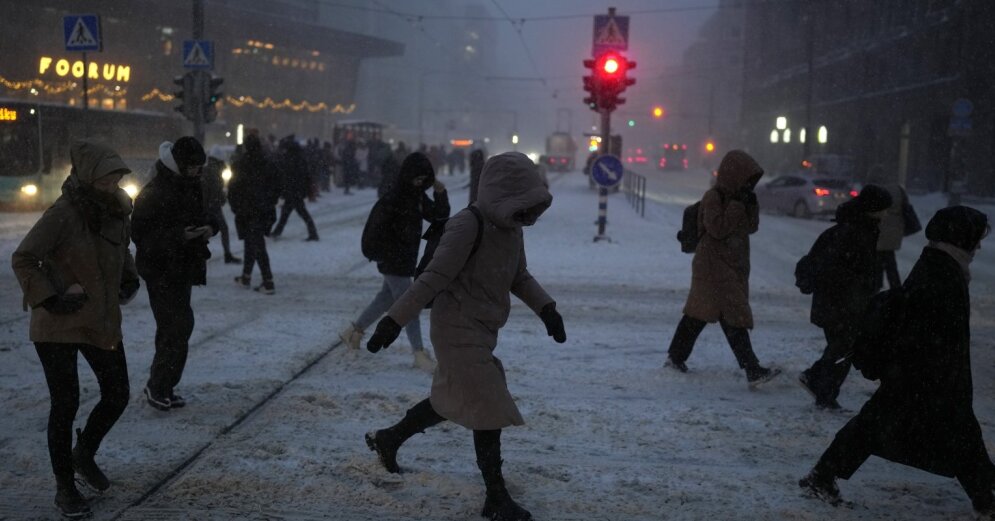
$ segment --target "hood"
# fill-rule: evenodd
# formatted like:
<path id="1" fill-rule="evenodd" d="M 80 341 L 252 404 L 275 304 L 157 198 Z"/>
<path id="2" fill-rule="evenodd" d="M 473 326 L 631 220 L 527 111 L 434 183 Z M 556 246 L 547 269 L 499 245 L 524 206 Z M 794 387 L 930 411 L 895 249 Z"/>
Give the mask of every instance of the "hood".
<path id="1" fill-rule="evenodd" d="M 973 208 L 965 206 L 954 206 L 938 210 L 925 227 L 925 236 L 929 241 L 947 243 L 968 252 L 972 252 L 979 243 L 990 231 L 990 226 L 987 215 Z"/>
<path id="2" fill-rule="evenodd" d="M 173 143 L 169 141 L 165 141 L 159 145 L 159 159 L 167 169 L 174 173 L 179 174 L 179 169 L 172 154 L 172 149 Z"/>
<path id="3" fill-rule="evenodd" d="M 78 181 L 86 185 L 90 185 L 97 179 L 113 173 L 126 174 L 132 172 L 115 151 L 104 145 L 88 141 L 75 141 L 70 148 L 70 154 L 72 165 L 72 172 L 76 174 Z"/>
<path id="4" fill-rule="evenodd" d="M 479 181 L 478 197 L 475 203 L 488 220 L 499 227 L 508 228 L 520 227 L 521 223 L 516 222 L 512 216 L 517 212 L 532 209 L 540 205 L 543 211 L 551 205 L 552 197 L 539 175 L 535 164 L 524 154 L 517 152 L 507 152 L 492 157 L 485 162 Z"/>
<path id="5" fill-rule="evenodd" d="M 876 185 L 867 185 L 861 191 L 857 197 L 840 205 L 836 211 L 835 220 L 838 222 L 852 222 L 858 219 L 858 217 L 884 210 L 890 207 L 892 203 L 891 195 L 884 189 Z"/>
<path id="6" fill-rule="evenodd" d="M 731 150 L 724 156 L 719 166 L 716 182 L 716 186 L 730 193 L 736 192 L 745 186 L 756 186 L 764 172 L 758 163 L 748 154 L 741 150 Z"/>
<path id="7" fill-rule="evenodd" d="M 411 183 L 416 178 L 422 176 L 428 176 L 427 182 L 423 183 L 420 190 L 431 188 L 435 180 L 435 173 L 431 161 L 423 153 L 415 152 L 406 156 L 401 165 L 396 186 L 401 190 L 415 189 Z"/>

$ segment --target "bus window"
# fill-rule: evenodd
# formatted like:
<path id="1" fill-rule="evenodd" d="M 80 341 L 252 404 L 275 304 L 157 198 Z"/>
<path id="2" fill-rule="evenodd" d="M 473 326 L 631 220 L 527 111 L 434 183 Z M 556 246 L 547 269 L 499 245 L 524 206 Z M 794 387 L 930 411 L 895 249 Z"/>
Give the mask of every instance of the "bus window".
<path id="1" fill-rule="evenodd" d="M 23 117 L 28 115 L 26 110 L 17 110 L 17 120 L 7 119 L 0 121 L 0 176 L 8 176 L 17 177 L 31 175 L 37 173 L 40 168 L 40 160 L 37 122 L 34 117 Z"/>

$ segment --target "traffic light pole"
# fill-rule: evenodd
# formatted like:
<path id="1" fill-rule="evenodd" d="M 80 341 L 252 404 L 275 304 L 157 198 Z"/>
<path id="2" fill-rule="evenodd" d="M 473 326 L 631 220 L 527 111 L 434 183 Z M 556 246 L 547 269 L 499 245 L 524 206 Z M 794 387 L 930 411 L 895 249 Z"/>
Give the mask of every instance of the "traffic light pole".
<path id="1" fill-rule="evenodd" d="M 198 100 L 191 100 L 196 103 L 195 108 L 193 112 L 194 136 L 202 145 L 205 139 L 205 130 L 204 103 L 197 95 Z M 203 0 L 193 0 L 193 40 L 201 40 L 203 36 L 204 26 L 204 5 Z M 201 71 L 197 71 L 197 80 L 194 87 L 202 91 L 201 85 L 203 80 Z"/>
<path id="2" fill-rule="evenodd" d="M 607 212 L 608 190 L 605 186 L 599 186 L 598 213 L 598 217 L 597 221 L 598 229 L 598 233 L 594 238 L 594 242 L 604 241 L 611 242 L 611 238 L 606 235 L 605 230 L 607 222 Z M 610 126 L 611 112 L 605 109 L 600 109 L 601 120 L 602 140 L 601 154 L 610 154 L 616 152 L 611 147 L 611 130 Z"/>

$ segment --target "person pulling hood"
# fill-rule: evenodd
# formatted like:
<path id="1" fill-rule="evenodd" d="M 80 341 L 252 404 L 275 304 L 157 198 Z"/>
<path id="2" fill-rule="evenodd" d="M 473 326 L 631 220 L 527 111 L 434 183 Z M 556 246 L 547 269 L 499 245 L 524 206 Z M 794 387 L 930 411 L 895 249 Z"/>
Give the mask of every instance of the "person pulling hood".
<path id="1" fill-rule="evenodd" d="M 487 219 L 498 227 L 511 228 L 532 225 L 552 203 L 552 196 L 542 181 L 535 164 L 525 155 L 519 152 L 507 152 L 492 157 L 486 161 L 480 177 L 478 195 L 476 204 Z"/>
<path id="2" fill-rule="evenodd" d="M 431 162 L 427 156 L 419 152 L 414 152 L 405 157 L 401 165 L 397 181 L 394 185 L 394 188 L 402 191 L 408 191 L 421 192 L 433 186 L 435 179 L 435 173 Z M 426 180 L 422 183 L 420 187 L 414 187 L 412 183 L 417 177 L 426 177 Z"/>
<path id="3" fill-rule="evenodd" d="M 744 188 L 753 189 L 759 181 L 764 172 L 754 158 L 742 150 L 730 150 L 723 158 L 719 165 L 716 182 L 716 187 L 728 194 L 733 194 Z"/>

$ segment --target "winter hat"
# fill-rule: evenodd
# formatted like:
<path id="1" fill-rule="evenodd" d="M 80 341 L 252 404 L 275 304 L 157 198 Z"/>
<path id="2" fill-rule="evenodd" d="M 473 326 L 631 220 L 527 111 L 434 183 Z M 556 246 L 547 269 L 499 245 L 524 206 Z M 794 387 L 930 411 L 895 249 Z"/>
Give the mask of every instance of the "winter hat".
<path id="1" fill-rule="evenodd" d="M 871 184 L 864 187 L 856 198 L 852 201 L 856 211 L 863 213 L 872 213 L 887 209 L 891 206 L 893 201 L 889 192 L 885 189 L 876 185 Z"/>
<path id="2" fill-rule="evenodd" d="M 193 137 L 189 136 L 185 136 L 178 139 L 171 147 L 171 155 L 176 165 L 180 171 L 186 167 L 195 166 L 204 166 L 207 160 L 207 156 L 201 143 Z"/>
<path id="3" fill-rule="evenodd" d="M 973 208 L 965 206 L 954 206 L 938 210 L 928 223 L 925 230 L 925 237 L 931 241 L 947 243 L 966 251 L 971 252 L 990 230 L 990 226 L 987 215 Z"/>
<path id="4" fill-rule="evenodd" d="M 413 152 L 406 157 L 401 165 L 399 176 L 402 186 L 408 185 L 416 178 L 422 176 L 428 176 L 427 182 L 422 184 L 422 188 L 428 188 L 435 182 L 435 173 L 431 162 L 426 155 L 419 152 Z"/>

